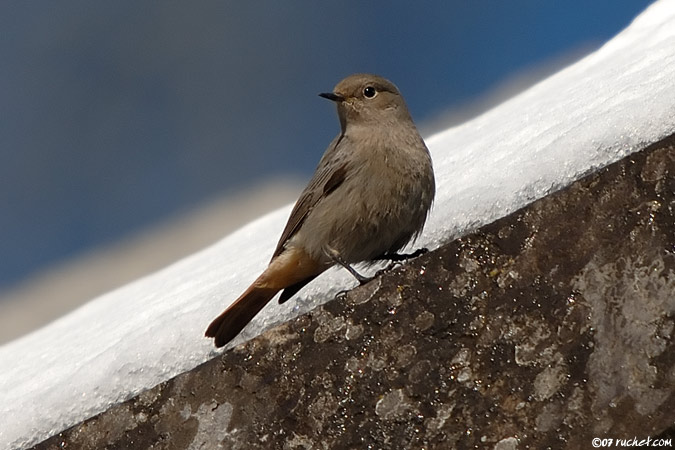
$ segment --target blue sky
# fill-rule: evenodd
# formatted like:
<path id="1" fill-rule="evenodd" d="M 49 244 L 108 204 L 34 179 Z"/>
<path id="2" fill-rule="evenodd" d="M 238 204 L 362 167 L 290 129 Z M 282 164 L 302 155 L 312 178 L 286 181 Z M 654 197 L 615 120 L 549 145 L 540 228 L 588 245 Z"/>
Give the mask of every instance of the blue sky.
<path id="1" fill-rule="evenodd" d="M 325 148 L 339 129 L 333 106 L 315 94 L 329 90 L 343 77 L 353 72 L 373 72 L 388 77 L 400 87 L 417 122 L 421 125 L 496 88 L 502 81 L 533 67 L 597 47 L 627 26 L 650 2 L 633 0 L 561 1 L 515 0 L 508 1 L 346 2 L 327 4 L 316 2 L 116 2 L 94 3 L 82 0 L 5 2 L 0 7 L 0 118 L 0 287 L 11 284 L 52 263 L 183 212 L 220 194 L 245 189 L 267 176 L 287 174 L 308 178 Z"/>

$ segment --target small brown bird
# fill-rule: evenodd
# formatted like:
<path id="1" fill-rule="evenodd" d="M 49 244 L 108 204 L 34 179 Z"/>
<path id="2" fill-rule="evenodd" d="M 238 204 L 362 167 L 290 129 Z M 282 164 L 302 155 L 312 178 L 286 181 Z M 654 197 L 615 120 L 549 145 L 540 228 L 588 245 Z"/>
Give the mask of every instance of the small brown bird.
<path id="1" fill-rule="evenodd" d="M 338 264 L 347 269 L 362 283 L 368 280 L 353 270 L 352 264 L 386 259 L 398 260 L 419 254 L 405 255 L 395 254 L 421 232 L 433 200 L 435 185 L 432 163 L 428 150 L 413 122 L 402 97 L 395 85 L 381 77 L 369 74 L 356 74 L 343 79 L 331 93 L 318 94 L 336 103 L 341 129 L 322 157 L 312 178 L 295 205 L 267 268 L 240 297 L 209 325 L 205 336 L 215 338 L 215 347 L 222 347 L 232 340 L 277 293 L 283 290 L 278 303 L 283 303 L 316 277 L 333 265 Z"/>

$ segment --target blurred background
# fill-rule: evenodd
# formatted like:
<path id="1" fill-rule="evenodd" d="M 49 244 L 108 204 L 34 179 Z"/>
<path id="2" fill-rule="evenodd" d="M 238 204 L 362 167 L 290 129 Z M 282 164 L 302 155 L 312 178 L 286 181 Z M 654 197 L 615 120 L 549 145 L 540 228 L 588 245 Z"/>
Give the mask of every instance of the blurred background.
<path id="1" fill-rule="evenodd" d="M 413 2 L 231 2 L 208 0 L 199 2 L 39 1 L 0 3 L 0 292 L 0 344 L 47 322 L 93 297 L 160 268 L 216 241 L 262 213 L 295 200 L 327 145 L 339 129 L 334 106 L 315 94 L 331 90 L 342 77 L 355 72 L 374 72 L 393 80 L 404 94 L 412 114 L 425 137 L 473 117 L 598 48 L 630 23 L 651 2 L 634 0 L 568 0 L 564 2 L 473 0 Z"/>

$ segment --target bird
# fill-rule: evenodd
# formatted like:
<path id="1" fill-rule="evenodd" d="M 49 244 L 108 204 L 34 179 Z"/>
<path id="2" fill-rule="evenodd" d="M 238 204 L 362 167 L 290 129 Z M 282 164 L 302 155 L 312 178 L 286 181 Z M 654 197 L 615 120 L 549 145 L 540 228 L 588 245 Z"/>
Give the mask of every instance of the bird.
<path id="1" fill-rule="evenodd" d="M 362 284 L 370 280 L 354 270 L 353 265 L 359 263 L 371 264 L 379 260 L 397 261 L 419 255 L 423 249 L 410 255 L 402 255 L 397 253 L 421 233 L 430 210 L 435 193 L 435 181 L 431 156 L 412 119 L 401 93 L 393 83 L 381 76 L 370 74 L 355 74 L 342 79 L 332 91 L 318 95 L 335 103 L 340 124 L 340 131 L 323 154 L 311 179 L 297 200 L 266 269 L 229 307 L 211 322 L 205 333 L 205 337 L 214 338 L 215 347 L 223 347 L 240 333 L 243 329 L 280 290 L 279 304 L 284 303 L 306 285 L 330 267 L 337 265 L 345 268 Z"/>

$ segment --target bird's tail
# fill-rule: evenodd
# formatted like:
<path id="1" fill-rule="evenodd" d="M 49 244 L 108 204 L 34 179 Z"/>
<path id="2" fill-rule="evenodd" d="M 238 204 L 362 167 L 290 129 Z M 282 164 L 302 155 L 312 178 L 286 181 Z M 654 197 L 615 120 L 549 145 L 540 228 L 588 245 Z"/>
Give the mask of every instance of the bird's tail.
<path id="1" fill-rule="evenodd" d="M 259 287 L 254 283 L 231 305 L 221 314 L 211 322 L 205 333 L 206 337 L 210 337 L 215 338 L 215 347 L 222 347 L 234 338 L 275 295 L 280 290 L 275 288 Z"/>
<path id="2" fill-rule="evenodd" d="M 210 324 L 206 331 L 205 336 L 215 338 L 215 347 L 222 347 L 235 337 L 272 298 L 281 290 L 291 287 L 294 294 L 302 286 L 298 283 L 304 280 L 311 280 L 327 268 L 310 257 L 303 249 L 296 247 L 291 247 L 273 258 L 268 267 L 238 299 Z"/>

